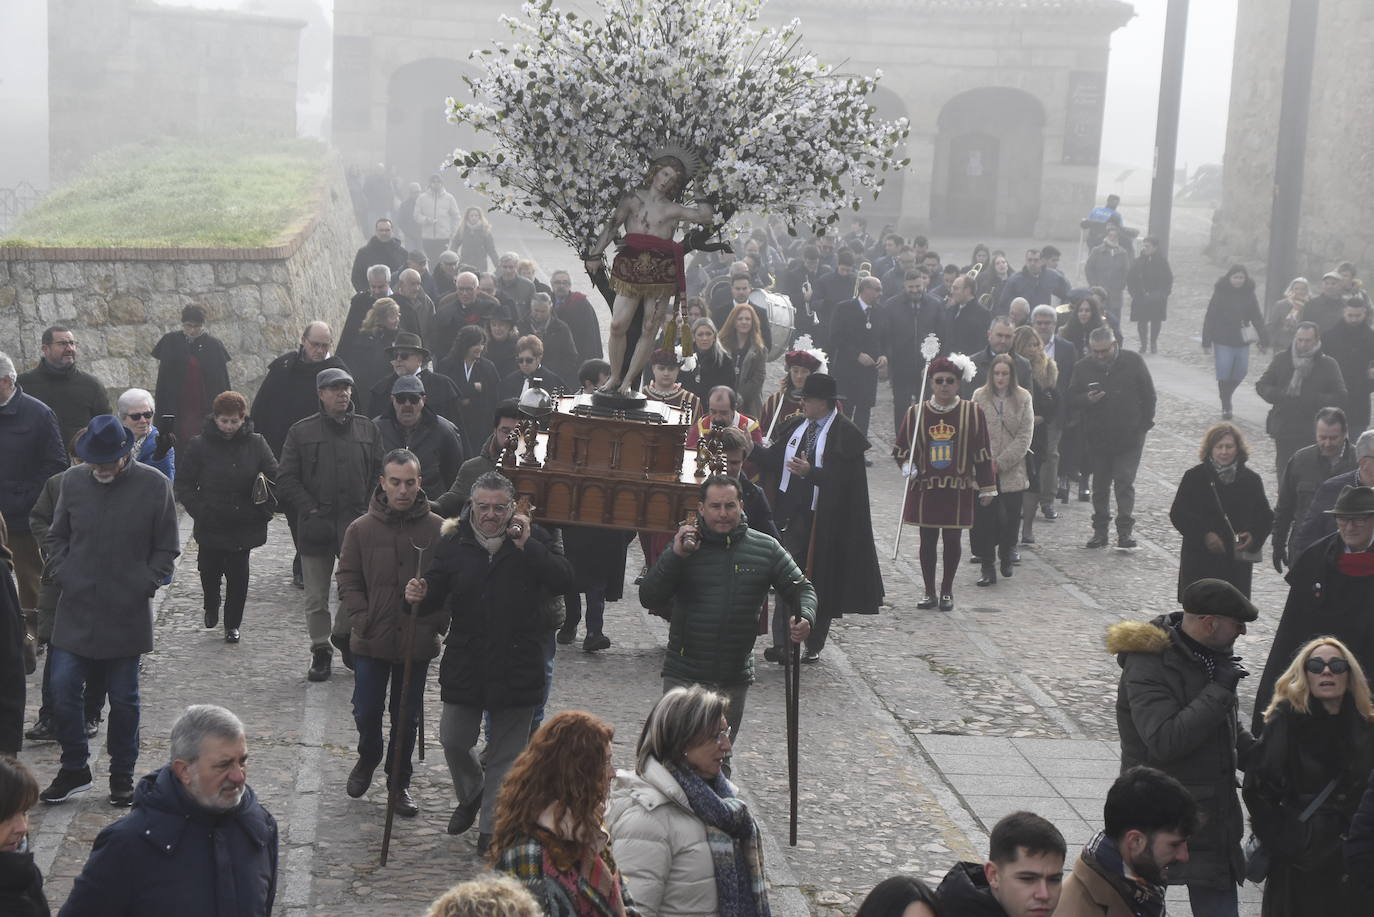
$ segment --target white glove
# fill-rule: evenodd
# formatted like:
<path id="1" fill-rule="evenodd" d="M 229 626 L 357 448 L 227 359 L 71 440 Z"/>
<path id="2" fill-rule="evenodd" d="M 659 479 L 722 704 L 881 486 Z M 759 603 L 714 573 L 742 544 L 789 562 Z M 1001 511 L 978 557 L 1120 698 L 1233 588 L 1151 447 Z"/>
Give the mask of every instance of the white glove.
<path id="1" fill-rule="evenodd" d="M 914 467 L 912 463 L 909 461 L 902 466 L 902 477 L 909 478 L 917 476 L 918 470 Z"/>

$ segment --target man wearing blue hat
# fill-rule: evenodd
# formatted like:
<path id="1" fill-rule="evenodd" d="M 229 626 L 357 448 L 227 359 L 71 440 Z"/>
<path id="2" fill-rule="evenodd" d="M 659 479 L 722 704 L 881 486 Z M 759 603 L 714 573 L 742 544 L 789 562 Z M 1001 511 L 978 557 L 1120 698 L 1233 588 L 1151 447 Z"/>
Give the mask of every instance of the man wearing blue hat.
<path id="1" fill-rule="evenodd" d="M 107 742 L 110 758 L 110 803 L 127 807 L 133 802 L 133 777 L 138 751 L 139 701 L 138 677 L 140 657 L 153 649 L 153 616 L 150 599 L 171 573 L 179 548 L 177 517 L 170 481 L 157 470 L 131 458 L 134 435 L 113 414 L 94 417 L 74 448 L 84 464 L 66 473 L 48 537 L 48 571 L 61 590 L 51 641 L 50 676 L 58 741 L 61 745 L 61 770 L 40 797 L 47 803 L 60 803 L 92 786 L 83 702 L 84 684 L 89 672 L 101 672 L 107 683 L 110 710 Z"/>

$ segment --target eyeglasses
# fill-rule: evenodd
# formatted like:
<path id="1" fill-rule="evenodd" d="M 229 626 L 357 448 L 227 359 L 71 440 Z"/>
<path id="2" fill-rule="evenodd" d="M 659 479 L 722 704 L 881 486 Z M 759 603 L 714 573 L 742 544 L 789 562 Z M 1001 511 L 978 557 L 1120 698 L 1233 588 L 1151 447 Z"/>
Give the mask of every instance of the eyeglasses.
<path id="1" fill-rule="evenodd" d="M 516 362 L 523 365 L 534 364 L 538 362 L 537 358 L 531 357 L 519 357 Z"/>
<path id="2" fill-rule="evenodd" d="M 401 393 L 399 394 L 393 394 L 392 397 L 398 404 L 403 404 L 412 405 L 420 403 L 423 396 L 417 393 Z"/>
<path id="3" fill-rule="evenodd" d="M 489 515 L 493 514 L 504 515 L 510 508 L 510 503 L 493 504 L 477 503 L 473 505 L 480 515 Z"/>
<path id="4" fill-rule="evenodd" d="M 131 413 L 124 415 L 132 420 L 150 420 L 155 416 L 153 411 Z"/>
<path id="5" fill-rule="evenodd" d="M 957 384 L 957 379 L 953 377 L 935 377 L 931 380 L 934 385 L 952 385 Z"/>
<path id="6" fill-rule="evenodd" d="M 1328 669 L 1335 675 L 1347 674 L 1350 670 L 1350 665 L 1348 661 L 1338 657 L 1327 659 L 1320 657 L 1313 656 L 1308 658 L 1304 666 L 1306 672 L 1313 674 L 1321 674 L 1324 670 Z"/>
<path id="7" fill-rule="evenodd" d="M 404 360 L 416 355 L 416 353 L 412 351 L 402 350 L 395 351 L 393 359 L 400 360 Z"/>

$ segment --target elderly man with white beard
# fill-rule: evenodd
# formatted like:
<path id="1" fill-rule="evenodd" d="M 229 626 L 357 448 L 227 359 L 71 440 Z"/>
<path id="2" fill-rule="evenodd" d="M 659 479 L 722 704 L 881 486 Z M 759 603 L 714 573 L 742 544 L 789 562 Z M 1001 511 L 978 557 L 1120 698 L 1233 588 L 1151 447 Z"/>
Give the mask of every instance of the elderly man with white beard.
<path id="1" fill-rule="evenodd" d="M 275 818 L 261 806 L 247 782 L 248 749 L 243 724 L 230 710 L 212 704 L 189 706 L 172 727 L 170 741 L 170 763 L 139 780 L 135 810 L 101 831 L 59 917 L 114 916 L 141 914 L 271 914 L 276 893 L 279 833 Z"/>
<path id="2" fill-rule="evenodd" d="M 98 671 L 105 678 L 110 706 L 108 735 L 110 804 L 127 807 L 133 803 L 133 778 L 138 752 L 140 656 L 153 650 L 152 596 L 171 573 L 179 548 L 177 514 L 170 481 L 161 472 L 132 458 L 135 434 L 111 414 L 95 417 L 74 446 L 83 463 L 65 474 L 48 536 L 48 572 L 61 590 L 51 641 L 50 677 L 58 739 L 61 745 L 61 769 L 41 797 L 46 803 L 60 803 L 92 786 L 83 698 L 86 679 Z"/>

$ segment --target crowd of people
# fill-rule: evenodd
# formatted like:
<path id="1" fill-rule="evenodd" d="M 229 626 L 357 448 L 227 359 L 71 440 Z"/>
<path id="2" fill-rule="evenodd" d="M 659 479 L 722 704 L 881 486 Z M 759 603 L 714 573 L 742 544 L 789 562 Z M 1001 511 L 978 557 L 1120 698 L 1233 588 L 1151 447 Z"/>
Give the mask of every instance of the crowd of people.
<path id="1" fill-rule="evenodd" d="M 0 892 L 47 913 L 25 838 L 24 812 L 38 800 L 56 806 L 93 787 L 89 747 L 108 708 L 109 802 L 134 811 L 103 831 L 63 914 L 168 912 L 166 901 L 272 902 L 276 892 L 277 824 L 246 786 L 244 725 L 223 707 L 189 707 L 172 729 L 170 763 L 138 781 L 139 659 L 154 648 L 152 597 L 171 580 L 180 548 L 177 503 L 193 521 L 205 627 L 250 642 L 250 558 L 279 512 L 289 524 L 312 682 L 332 678 L 336 656 L 352 674 L 357 757 L 343 790 L 360 799 L 381 767 L 394 814 L 419 815 L 410 787 L 419 715 L 435 658 L 442 709 L 439 734 L 455 797 L 447 832 L 477 830 L 479 855 L 516 883 L 481 880 L 435 901 L 431 914 L 769 914 L 760 830 L 729 777 L 762 634 L 765 661 L 819 663 L 835 618 L 877 614 L 885 595 L 869 511 L 870 422 L 881 382 L 893 390 L 894 458 L 905 480 L 902 523 L 918 526 L 924 609 L 952 610 L 966 529 L 983 588 L 1013 576 L 1021 552 L 1076 494 L 1093 509 L 1090 548 L 1136 548 L 1134 481 L 1157 404 L 1146 354 L 1156 353 L 1174 276 L 1153 238 L 1136 253 L 1109 217 L 1075 287 L 1053 246 L 1027 250 L 1018 269 L 1007 253 L 976 245 L 969 264 L 946 263 L 924 237 L 869 236 L 861 219 L 844 235 L 789 240 L 769 226 L 686 265 L 689 347 L 656 349 L 637 388 L 688 423 L 687 447 L 718 436 L 726 468 L 701 480 L 697 515 L 672 534 L 641 533 L 640 604 L 670 620 L 661 689 L 639 736 L 633 770 L 613 770 L 610 725 L 584 712 L 545 717 L 559 644 L 606 650 L 605 603 L 621 598 L 631 540 L 605 528 L 539 525 L 522 511 L 500 461 L 530 389 L 595 392 L 613 378 L 596 310 L 563 270 L 543 281 L 533 260 L 498 251 L 481 210 L 461 211 L 438 177 L 378 215 L 353 264 L 353 295 L 337 337 L 324 320 L 307 323 L 296 348 L 272 361 L 252 401 L 231 387 L 231 355 L 194 304 L 150 352 L 160 365 L 155 392 L 130 387 L 110 405 L 104 384 L 79 368 L 77 335 L 60 324 L 43 331 L 39 364 L 24 373 L 0 353 L 0 457 L 7 560 L 0 753 L 17 755 L 23 740 L 60 743 L 61 765 L 45 789 L 14 757 L 0 757 Z M 1311 299 L 1301 278 L 1263 315 L 1243 266 L 1220 278 L 1204 319 L 1202 345 L 1214 351 L 1224 419 L 1208 428 L 1169 514 L 1182 539 L 1176 614 L 1113 626 L 1106 643 L 1122 667 L 1117 707 L 1124 768 L 1107 798 L 1102 827 L 1065 876 L 1066 843 L 1048 820 L 1020 811 L 997 823 L 986 863 L 958 863 L 936 890 L 905 876 L 880 883 L 860 908 L 861 916 L 1162 914 L 1165 883 L 1185 884 L 1198 917 L 1236 914 L 1236 883 L 1267 864 L 1266 914 L 1357 913 L 1374 860 L 1374 712 L 1361 662 L 1374 658 L 1374 629 L 1349 612 L 1374 596 L 1374 431 L 1367 431 L 1374 362 L 1368 298 L 1343 264 Z M 1236 686 L 1247 674 L 1232 645 L 1259 612 L 1248 600 L 1264 542 L 1292 587 L 1263 673 L 1252 727 L 1239 723 Z M 1280 459 L 1273 509 L 1230 406 L 1253 344 L 1278 350 L 1257 384 Z M 170 884 L 127 881 L 157 866 L 143 837 L 187 865 Z M 38 719 L 25 730 L 25 667 L 42 668 Z M 1248 865 L 1234 780 L 1241 769 L 1253 833 Z M 1133 350 L 1120 330 L 1126 303 L 1139 335 Z M 187 820 L 205 827 L 187 844 L 173 838 Z M 778 357 L 784 373 L 770 391 L 766 364 Z M 762 291 L 791 303 L 792 315 L 777 314 Z"/>

